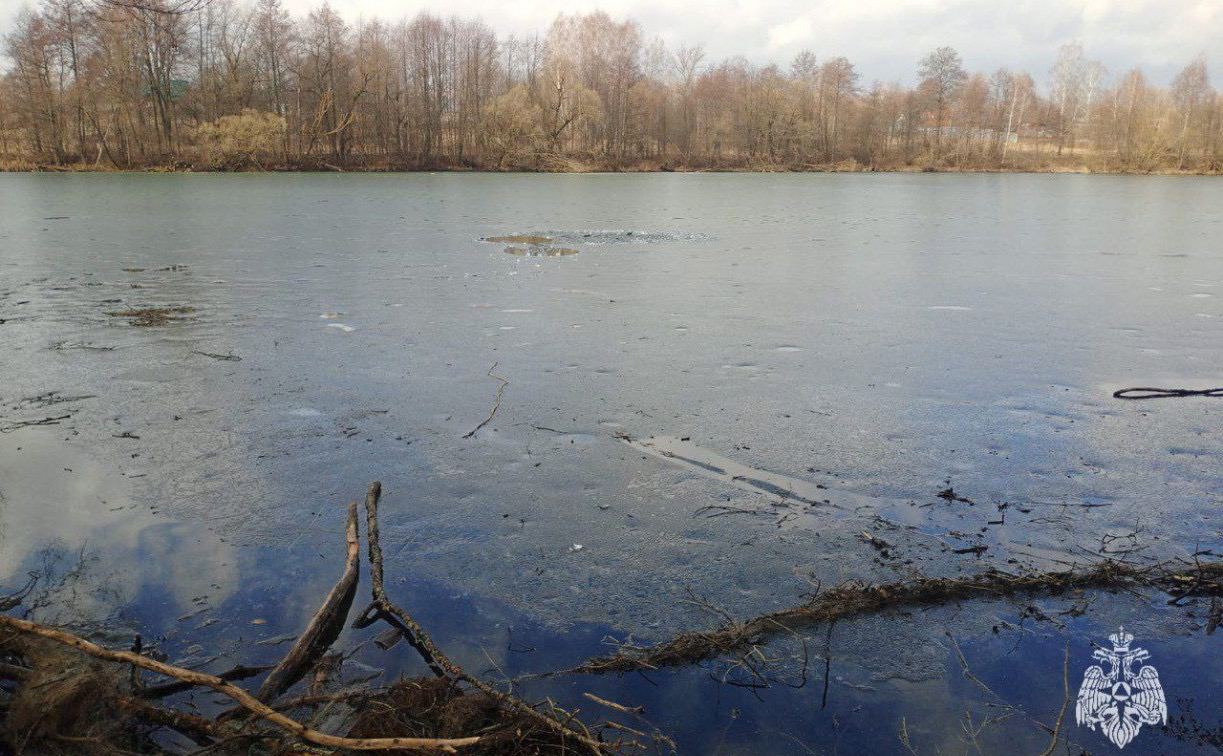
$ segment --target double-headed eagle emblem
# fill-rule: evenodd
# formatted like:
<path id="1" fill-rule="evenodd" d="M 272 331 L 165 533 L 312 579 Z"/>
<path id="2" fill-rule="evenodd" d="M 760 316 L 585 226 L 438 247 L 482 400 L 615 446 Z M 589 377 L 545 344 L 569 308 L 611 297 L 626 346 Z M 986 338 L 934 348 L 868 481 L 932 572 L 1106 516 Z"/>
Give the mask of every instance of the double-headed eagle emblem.
<path id="1" fill-rule="evenodd" d="M 1134 637 L 1122 629 L 1108 637 L 1113 647 L 1111 651 L 1101 648 L 1093 652 L 1094 659 L 1107 665 L 1107 671 L 1100 665 L 1088 666 L 1079 690 L 1076 706 L 1076 722 L 1093 730 L 1098 726 L 1103 734 L 1119 748 L 1123 748 L 1135 738 L 1143 724 L 1167 724 L 1167 707 L 1164 693 L 1157 671 L 1154 666 L 1144 665 L 1135 672 L 1132 665 L 1150 658 L 1149 652 L 1140 648 L 1129 648 Z"/>

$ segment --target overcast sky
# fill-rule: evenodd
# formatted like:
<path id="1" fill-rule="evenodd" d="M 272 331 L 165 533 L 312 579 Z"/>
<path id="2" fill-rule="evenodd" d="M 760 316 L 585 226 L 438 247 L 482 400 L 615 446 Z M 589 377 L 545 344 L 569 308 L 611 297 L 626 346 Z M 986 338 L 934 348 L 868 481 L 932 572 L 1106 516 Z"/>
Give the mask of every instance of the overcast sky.
<path id="1" fill-rule="evenodd" d="M 1223 0 L 705 0 L 701 3 L 684 0 L 489 0 L 332 0 L 332 5 L 350 20 L 375 16 L 393 20 L 425 10 L 447 15 L 480 16 L 500 33 L 528 34 L 544 30 L 558 13 L 602 9 L 618 19 L 637 18 L 647 36 L 661 36 L 668 45 L 701 43 L 712 60 L 740 53 L 754 61 L 787 63 L 799 50 L 810 49 L 821 59 L 844 54 L 859 68 L 864 84 L 874 79 L 911 81 L 916 61 L 932 48 L 948 44 L 958 49 L 970 70 L 989 71 L 1002 65 L 1030 71 L 1042 86 L 1059 45 L 1079 40 L 1089 56 L 1101 60 L 1113 75 L 1139 63 L 1154 81 L 1165 84 L 1194 56 L 1206 52 L 1216 88 L 1223 85 Z M 9 29 L 22 0 L 0 0 L 0 28 Z M 293 13 L 304 13 L 322 0 L 285 0 Z"/>

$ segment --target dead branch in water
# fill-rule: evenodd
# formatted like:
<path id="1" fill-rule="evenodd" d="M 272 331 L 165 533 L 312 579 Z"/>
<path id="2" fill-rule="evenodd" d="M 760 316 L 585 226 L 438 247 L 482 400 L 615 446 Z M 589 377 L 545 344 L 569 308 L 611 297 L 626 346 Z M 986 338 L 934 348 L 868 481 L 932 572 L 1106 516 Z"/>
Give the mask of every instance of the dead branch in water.
<path id="1" fill-rule="evenodd" d="M 367 514 L 367 537 L 373 600 L 371 604 L 354 623 L 355 627 L 367 627 L 379 618 L 399 630 L 418 651 L 438 676 L 445 676 L 467 683 L 508 711 L 540 724 L 563 738 L 571 739 L 594 753 L 604 753 L 606 746 L 590 736 L 589 732 L 579 732 L 557 718 L 538 711 L 513 695 L 500 692 L 484 681 L 467 673 L 438 647 L 420 625 L 407 613 L 389 600 L 385 592 L 382 555 L 377 517 L 377 508 L 381 493 L 381 482 L 375 481 L 369 487 L 365 503 Z M 568 721 L 576 721 L 572 716 Z"/>
<path id="2" fill-rule="evenodd" d="M 14 593 L 0 597 L 0 611 L 7 611 L 19 605 L 33 590 L 39 579 L 39 573 L 30 573 L 26 585 Z"/>
<path id="3" fill-rule="evenodd" d="M 380 619 L 386 622 L 415 648 L 436 676 L 459 677 L 463 671 L 451 662 L 416 621 L 409 615 L 390 602 L 385 593 L 383 562 L 377 513 L 381 492 L 380 482 L 376 481 L 368 487 L 366 500 L 368 553 L 370 566 L 372 602 L 353 623 L 354 628 L 365 628 Z M 394 644 L 387 642 L 387 649 Z"/>
<path id="4" fill-rule="evenodd" d="M 457 747 L 480 743 L 481 737 L 401 737 L 402 733 L 379 733 L 388 737 L 341 737 L 315 730 L 281 713 L 286 707 L 270 707 L 269 703 L 303 677 L 341 632 L 355 595 L 359 574 L 360 550 L 356 502 L 349 504 L 345 535 L 346 559 L 343 574 L 311 619 L 302 635 L 265 681 L 258 694 L 254 696 L 230 683 L 269 669 L 238 667 L 217 677 L 158 662 L 140 654 L 137 647 L 131 652 L 106 650 L 68 632 L 0 615 L 0 627 L 65 645 L 101 660 L 123 663 L 171 677 L 177 681 L 127 693 L 118 688 L 107 688 L 104 675 L 93 678 L 92 682 L 82 677 L 79 685 L 95 685 L 93 696 L 102 708 L 108 702 L 120 715 L 146 724 L 173 729 L 201 745 L 208 746 L 237 737 L 276 738 L 281 736 L 264 732 L 244 732 L 241 725 L 227 721 L 235 711 L 262 719 L 308 742 L 323 746 L 353 750 L 420 749 L 453 751 Z M 161 708 L 142 699 L 165 697 L 198 686 L 208 687 L 233 699 L 240 707 L 214 720 L 174 709 Z M 6 676 L 34 689 L 45 684 L 32 676 L 35 671 L 9 664 L 12 668 Z M 67 737 L 52 731 L 51 737 Z M 376 694 L 363 690 L 367 698 Z"/>
<path id="5" fill-rule="evenodd" d="M 743 621 L 732 621 L 713 631 L 684 633 L 667 642 L 649 648 L 626 648 L 616 655 L 594 658 L 566 672 L 577 673 L 625 672 L 691 664 L 722 654 L 742 650 L 772 637 L 838 619 L 898 609 L 1025 594 L 1056 595 L 1071 590 L 1153 586 L 1179 599 L 1193 595 L 1223 595 L 1223 561 L 1204 563 L 1169 562 L 1142 566 L 1108 560 L 1087 568 L 1073 568 L 1065 571 L 1024 574 L 1012 574 L 996 570 L 965 578 L 922 578 L 903 583 L 872 585 L 852 582 L 824 591 L 805 604 Z"/>
<path id="6" fill-rule="evenodd" d="M 310 743 L 325 747 L 355 750 L 425 749 L 455 752 L 457 748 L 479 743 L 480 737 L 446 738 L 414 738 L 396 737 L 374 738 L 352 738 L 330 735 L 311 728 L 275 710 L 246 691 L 218 677 L 168 664 L 131 652 L 105 649 L 77 636 L 58 629 L 19 619 L 0 615 L 0 628 L 38 637 L 71 647 L 89 656 L 106 661 L 132 665 L 142 669 L 189 683 L 194 686 L 206 687 L 230 698 L 254 715 Z"/>
<path id="7" fill-rule="evenodd" d="M 314 665 L 320 656 L 338 637 L 344 626 L 355 595 L 359 576 L 360 553 L 357 521 L 359 505 L 354 501 L 348 505 L 346 532 L 346 561 L 343 573 L 290 651 L 266 678 L 257 695 L 259 701 L 270 702 L 303 677 Z"/>
<path id="8" fill-rule="evenodd" d="M 343 573 L 286 657 L 275 667 L 256 695 L 232 683 L 269 669 L 240 666 L 218 676 L 190 670 L 143 655 L 138 644 L 130 651 L 109 650 L 62 629 L 0 615 L 0 651 L 13 658 L 0 666 L 0 678 L 16 684 L 6 699 L 0 722 L 0 749 L 40 742 L 89 742 L 101 753 L 126 753 L 149 744 L 149 727 L 169 729 L 213 752 L 242 740 L 267 740 L 277 749 L 301 749 L 304 743 L 339 750 L 453 750 L 469 745 L 478 753 L 514 754 L 545 753 L 601 754 L 636 742 L 620 738 L 606 744 L 571 713 L 549 701 L 542 710 L 471 675 L 450 659 L 405 611 L 391 602 L 385 593 L 377 514 L 381 486 L 375 481 L 367 495 L 373 603 L 354 624 L 361 628 L 383 620 L 396 635 L 407 638 L 434 670 L 436 677 L 400 679 L 385 689 L 352 688 L 329 694 L 313 686 L 304 695 L 276 704 L 277 699 L 314 668 L 317 676 L 320 656 L 335 641 L 350 610 L 359 577 L 360 550 L 356 503 L 349 505 L 345 536 L 346 559 Z M 212 719 L 190 710 L 162 706 L 151 701 L 196 687 L 210 688 L 238 704 Z M 289 715 L 293 710 L 344 703 L 355 721 L 336 735 Z M 136 669 L 168 677 L 173 681 L 143 688 L 134 681 Z M 638 732 L 609 721 L 599 727 L 634 733 Z"/>
<path id="9" fill-rule="evenodd" d="M 490 377 L 497 378 L 501 383 L 496 392 L 494 404 L 487 418 L 485 419 L 471 431 L 461 437 L 465 439 L 472 437 L 489 422 L 491 421 L 499 409 L 505 388 L 509 385 L 509 381 L 503 377 L 494 373 L 498 363 L 494 362 L 487 374 Z"/>
<path id="10" fill-rule="evenodd" d="M 582 696 L 598 704 L 622 713 L 639 715 L 644 713 L 644 706 L 627 706 L 597 696 L 586 691 Z"/>
<path id="11" fill-rule="evenodd" d="M 1052 756 L 1056 749 L 1060 738 L 1060 731 L 1064 721 L 1065 714 L 1069 704 L 1070 696 L 1070 690 L 1068 673 L 1069 663 L 1069 649 L 1067 645 L 1064 653 L 1063 676 L 1064 695 L 1063 702 L 1061 707 L 1051 735 L 1051 741 L 1049 745 L 1041 754 L 1041 756 Z"/>
<path id="12" fill-rule="evenodd" d="M 199 745 L 208 745 L 215 739 L 224 737 L 222 727 L 215 722 L 203 717 L 171 709 L 161 708 L 139 698 L 129 697 L 118 697 L 116 702 L 120 710 L 139 719 L 144 722 L 172 729 L 186 735 Z"/>
<path id="13" fill-rule="evenodd" d="M 139 697 L 145 699 L 160 699 L 186 691 L 192 688 L 192 684 L 181 682 L 173 682 L 160 685 L 144 687 L 135 692 Z M 218 677 L 227 681 L 233 681 L 246 679 L 270 670 L 272 666 L 261 666 L 249 667 L 240 665 L 222 673 Z"/>

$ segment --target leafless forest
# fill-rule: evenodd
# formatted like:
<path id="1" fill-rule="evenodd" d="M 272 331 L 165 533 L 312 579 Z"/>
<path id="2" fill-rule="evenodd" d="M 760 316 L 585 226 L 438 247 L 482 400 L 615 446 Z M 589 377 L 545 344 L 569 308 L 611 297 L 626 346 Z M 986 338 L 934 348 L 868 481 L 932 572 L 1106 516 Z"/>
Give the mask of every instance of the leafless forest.
<path id="1" fill-rule="evenodd" d="M 481 21 L 421 14 L 409 20 L 348 23 L 325 3 L 302 19 L 289 16 L 279 0 L 258 0 L 254 6 L 219 0 L 188 8 L 82 0 L 44 0 L 39 9 L 23 12 L 5 41 L 0 91 L 0 165 L 11 169 L 60 168 L 330 169 L 651 170 L 693 169 L 862 170 L 974 169 L 1219 172 L 1223 165 L 1223 96 L 1211 87 L 1204 58 L 1192 59 L 1166 88 L 1151 83 L 1140 68 L 1109 72 L 1076 43 L 1061 47 L 1045 71 L 970 72 L 954 49 L 939 48 L 915 64 L 917 86 L 864 81 L 849 59 L 803 52 L 787 63 L 760 65 L 741 58 L 709 60 L 700 47 L 667 48 L 632 21 L 618 22 L 602 13 L 558 17 L 540 36 L 500 36 Z"/>

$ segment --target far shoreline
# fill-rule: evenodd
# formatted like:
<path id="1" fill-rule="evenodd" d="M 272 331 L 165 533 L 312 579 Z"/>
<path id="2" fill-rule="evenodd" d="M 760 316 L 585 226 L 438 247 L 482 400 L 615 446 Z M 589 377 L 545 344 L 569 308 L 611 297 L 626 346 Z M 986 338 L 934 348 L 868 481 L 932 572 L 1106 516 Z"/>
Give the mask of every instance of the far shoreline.
<path id="1" fill-rule="evenodd" d="M 1146 170 L 1099 168 L 1084 166 L 996 167 L 953 167 L 909 166 L 865 167 L 813 166 L 809 167 L 761 166 L 724 167 L 590 166 L 563 169 L 466 167 L 460 166 L 412 167 L 318 164 L 303 166 L 245 167 L 239 168 L 157 165 L 123 168 L 113 166 L 37 164 L 24 165 L 0 164 L 0 173 L 55 174 L 382 174 L 444 174 L 529 175 L 707 174 L 994 174 L 1215 177 L 1223 176 L 1223 169 L 1211 171 L 1158 169 Z"/>

